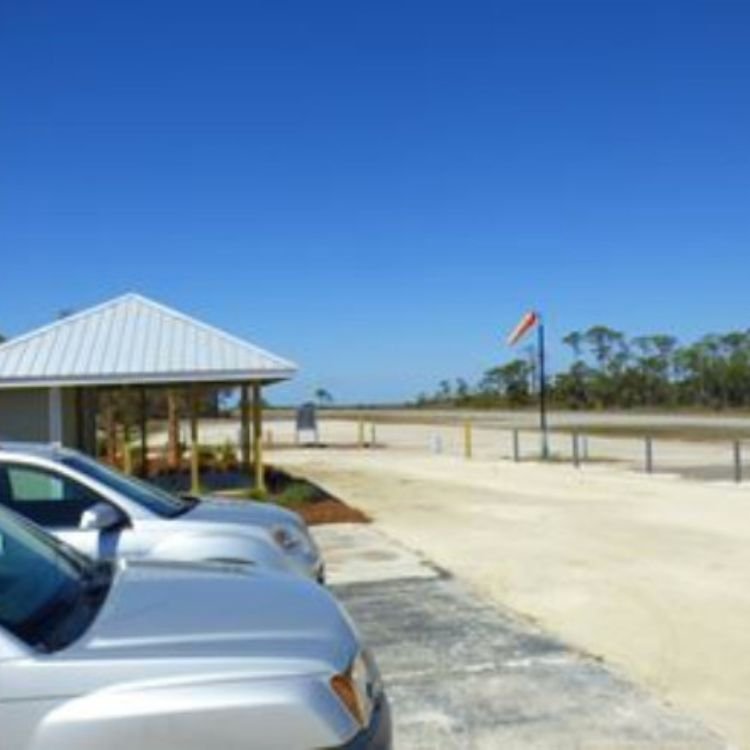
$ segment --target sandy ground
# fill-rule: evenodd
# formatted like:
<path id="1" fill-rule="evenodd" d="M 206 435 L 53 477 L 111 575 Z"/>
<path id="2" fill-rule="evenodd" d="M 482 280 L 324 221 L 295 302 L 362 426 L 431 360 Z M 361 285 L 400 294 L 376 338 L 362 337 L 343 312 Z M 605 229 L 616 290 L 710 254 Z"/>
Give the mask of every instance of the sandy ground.
<path id="1" fill-rule="evenodd" d="M 630 470 L 645 470 L 646 448 L 643 435 L 657 433 L 652 442 L 653 468 L 660 473 L 671 473 L 689 478 L 731 482 L 734 477 L 734 438 L 750 434 L 750 417 L 724 417 L 701 415 L 555 412 L 550 415 L 550 427 L 560 429 L 575 428 L 580 431 L 578 443 L 580 459 L 595 462 L 612 462 Z M 511 459 L 514 454 L 514 430 L 518 430 L 520 460 L 536 460 L 540 453 L 540 437 L 534 429 L 538 418 L 531 412 L 476 412 L 384 411 L 371 414 L 376 423 L 369 421 L 367 412 L 363 412 L 364 439 L 369 442 L 374 438 L 380 445 L 422 453 L 440 453 L 461 456 L 465 449 L 465 421 L 472 423 L 472 451 L 478 459 Z M 359 427 L 357 419 L 343 419 L 341 411 L 332 419 L 322 412 L 319 422 L 319 440 L 330 446 L 355 446 L 359 439 Z M 236 444 L 239 439 L 239 421 L 205 419 L 200 422 L 200 443 L 219 446 L 229 440 Z M 269 411 L 263 437 L 277 447 L 295 445 L 294 421 Z M 550 436 L 550 448 L 556 462 L 572 462 L 573 440 L 569 433 L 553 432 Z M 710 438 L 703 440 L 680 440 L 659 436 L 658 429 L 675 428 L 687 433 L 709 431 Z M 585 433 L 587 427 L 626 428 L 633 431 L 633 435 L 612 437 Z M 750 481 L 750 440 L 746 436 L 740 444 L 744 477 Z M 153 447 L 164 446 L 166 439 L 165 425 L 152 425 L 150 440 Z M 183 422 L 181 429 L 184 443 L 189 443 L 187 422 Z M 303 439 L 312 439 L 312 433 L 305 433 Z M 399 422 L 400 416 L 410 421 Z"/>
<path id="2" fill-rule="evenodd" d="M 395 747 L 413 750 L 650 750 L 727 750 L 727 743 L 695 719 L 675 709 L 590 656 L 579 653 L 538 627 L 470 590 L 464 584 L 382 532 L 375 524 L 334 524 L 312 529 L 327 561 L 328 584 L 351 613 L 367 643 L 373 648 L 386 684 L 392 710 Z"/>
<path id="3" fill-rule="evenodd" d="M 578 471 L 570 466 L 504 462 L 479 452 L 471 462 L 449 452 L 434 455 L 423 448 L 430 437 L 430 427 L 409 426 L 402 429 L 403 443 L 379 450 L 335 449 L 272 449 L 268 459 L 323 483 L 329 489 L 372 515 L 380 528 L 400 542 L 424 554 L 485 595 L 533 619 L 567 641 L 622 668 L 630 676 L 718 730 L 739 747 L 750 747 L 750 485 L 695 482 L 661 476 L 647 476 L 595 464 Z"/>

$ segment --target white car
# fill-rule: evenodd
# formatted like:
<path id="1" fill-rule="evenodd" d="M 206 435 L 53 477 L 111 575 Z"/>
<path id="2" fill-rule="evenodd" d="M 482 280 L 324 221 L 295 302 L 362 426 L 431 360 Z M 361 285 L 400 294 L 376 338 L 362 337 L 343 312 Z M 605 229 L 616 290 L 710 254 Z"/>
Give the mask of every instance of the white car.
<path id="1" fill-rule="evenodd" d="M 0 749 L 5 750 L 278 750 L 390 750 L 392 745 L 388 704 L 373 657 L 362 645 L 351 619 L 325 588 L 298 576 L 252 569 L 248 566 L 143 560 L 93 561 L 15 515 L 0 508 Z"/>
<path id="2" fill-rule="evenodd" d="M 119 556 L 131 558 L 154 557 L 161 559 L 250 563 L 269 568 L 300 574 L 323 582 L 324 566 L 320 553 L 303 520 L 296 514 L 271 504 L 249 501 L 175 496 L 148 483 L 125 475 L 76 451 L 54 445 L 1 443 L 0 448 L 0 505 L 20 514 L 91 557 L 109 559 Z"/>

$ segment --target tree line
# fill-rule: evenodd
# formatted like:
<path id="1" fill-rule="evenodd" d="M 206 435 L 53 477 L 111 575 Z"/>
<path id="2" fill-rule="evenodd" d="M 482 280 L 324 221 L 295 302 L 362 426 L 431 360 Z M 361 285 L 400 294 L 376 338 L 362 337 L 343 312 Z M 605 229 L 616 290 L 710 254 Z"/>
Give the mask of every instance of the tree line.
<path id="1" fill-rule="evenodd" d="M 547 377 L 546 382 L 551 403 L 561 408 L 590 409 L 688 406 L 716 409 L 750 406 L 750 330 L 707 335 L 692 343 L 681 345 L 675 337 L 667 334 L 657 334 L 629 337 L 623 332 L 599 324 L 583 331 L 572 331 L 561 340 L 571 351 L 572 363 L 568 369 Z M 435 393 L 419 395 L 416 406 L 520 407 L 532 404 L 539 389 L 535 346 L 524 349 L 525 355 L 486 370 L 477 383 L 471 384 L 462 378 L 441 381 Z"/>

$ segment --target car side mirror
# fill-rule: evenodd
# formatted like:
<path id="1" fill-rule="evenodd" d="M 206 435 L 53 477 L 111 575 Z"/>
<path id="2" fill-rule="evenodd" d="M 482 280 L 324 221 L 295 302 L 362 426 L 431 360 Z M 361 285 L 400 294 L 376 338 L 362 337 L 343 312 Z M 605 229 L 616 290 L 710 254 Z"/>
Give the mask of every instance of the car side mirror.
<path id="1" fill-rule="evenodd" d="M 89 531 L 103 531 L 115 528 L 124 524 L 125 520 L 125 516 L 119 509 L 105 502 L 99 502 L 83 512 L 79 525 L 80 530 Z"/>

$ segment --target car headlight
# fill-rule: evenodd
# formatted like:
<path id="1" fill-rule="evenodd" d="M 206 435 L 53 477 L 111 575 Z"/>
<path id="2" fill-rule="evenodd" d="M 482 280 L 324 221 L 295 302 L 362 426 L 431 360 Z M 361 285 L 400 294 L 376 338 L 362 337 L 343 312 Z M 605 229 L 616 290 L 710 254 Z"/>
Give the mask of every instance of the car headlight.
<path id="1" fill-rule="evenodd" d="M 334 675 L 330 682 L 333 690 L 361 727 L 365 727 L 369 725 L 375 704 L 382 690 L 382 685 L 379 672 L 371 655 L 368 651 L 364 649 L 355 659 L 345 673 Z"/>
<path id="2" fill-rule="evenodd" d="M 291 550 L 296 548 L 305 546 L 305 540 L 298 530 L 290 526 L 277 526 L 272 531 L 272 535 L 275 542 L 281 547 L 286 550 Z"/>

